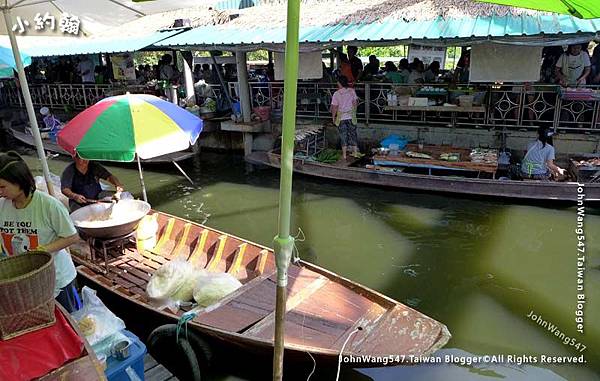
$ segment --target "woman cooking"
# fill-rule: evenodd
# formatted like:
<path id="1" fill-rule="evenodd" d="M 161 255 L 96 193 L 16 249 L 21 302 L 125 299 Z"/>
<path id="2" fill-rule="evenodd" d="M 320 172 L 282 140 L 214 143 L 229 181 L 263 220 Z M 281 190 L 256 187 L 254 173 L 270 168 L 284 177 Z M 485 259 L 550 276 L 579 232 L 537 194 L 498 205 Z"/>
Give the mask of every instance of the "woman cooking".
<path id="1" fill-rule="evenodd" d="M 98 179 L 105 179 L 115 187 L 117 192 L 116 197 L 123 191 L 123 186 L 120 181 L 100 164 L 83 159 L 75 155 L 73 163 L 65 168 L 61 177 L 61 182 L 62 192 L 69 200 L 69 207 L 72 212 L 86 205 L 91 200 L 96 200 L 100 198 L 102 190 Z"/>
<path id="2" fill-rule="evenodd" d="M 42 250 L 53 254 L 56 276 L 56 284 L 54 294 L 57 301 L 70 312 L 77 310 L 78 300 L 74 285 L 76 271 L 70 255 L 65 249 L 80 239 L 66 209 L 61 202 L 46 193 L 36 190 L 34 179 L 27 165 L 17 153 L 9 152 L 0 156 L 0 232 L 2 256 L 10 256 L 23 254 L 30 250 Z"/>
<path id="3" fill-rule="evenodd" d="M 559 167 L 554 163 L 555 157 L 555 150 L 552 144 L 552 133 L 545 126 L 538 128 L 538 139 L 528 145 L 528 149 L 521 165 L 521 174 L 524 178 L 538 180 L 549 180 L 552 176 L 556 177 L 564 174 L 565 170 Z"/>

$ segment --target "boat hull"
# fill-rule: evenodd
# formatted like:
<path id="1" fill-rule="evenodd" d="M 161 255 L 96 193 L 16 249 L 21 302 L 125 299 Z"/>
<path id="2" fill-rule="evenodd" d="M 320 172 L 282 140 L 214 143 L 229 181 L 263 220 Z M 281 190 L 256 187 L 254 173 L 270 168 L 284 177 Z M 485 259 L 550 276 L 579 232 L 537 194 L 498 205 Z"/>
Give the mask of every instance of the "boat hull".
<path id="1" fill-rule="evenodd" d="M 505 199 L 516 199 L 532 201 L 557 201 L 574 203 L 578 201 L 578 189 L 581 185 L 571 182 L 553 182 L 480 179 L 387 172 L 355 167 L 341 167 L 309 161 L 294 159 L 293 168 L 295 172 L 307 175 L 379 186 L 412 190 L 471 196 L 478 196 Z M 249 163 L 279 168 L 281 164 L 281 156 L 275 153 L 255 152 L 245 158 Z M 585 184 L 583 188 L 585 196 L 584 200 L 586 204 L 598 205 L 600 201 L 600 184 Z"/>
<path id="2" fill-rule="evenodd" d="M 115 302 L 109 306 L 124 309 L 124 315 L 135 314 L 139 321 L 133 323 L 149 330 L 166 323 L 177 323 L 185 309 L 175 312 L 165 309 L 157 309 L 147 297 L 145 289 L 152 273 L 169 261 L 182 258 L 196 266 L 210 271 L 227 272 L 237 277 L 244 285 L 189 322 L 188 326 L 203 335 L 222 343 L 231 344 L 258 354 L 272 355 L 273 346 L 276 276 L 274 253 L 270 249 L 214 229 L 159 212 L 151 212 L 158 213 L 159 233 L 158 244 L 150 251 L 129 248 L 111 256 L 108 265 L 88 260 L 84 256 L 73 254 L 81 280 L 106 294 Z M 300 261 L 290 266 L 286 325 L 286 350 L 292 358 L 307 360 L 306 351 L 326 361 L 336 361 L 345 340 L 352 332 L 353 336 L 343 354 L 382 356 L 405 354 L 430 355 L 448 342 L 450 334 L 446 326 L 388 297 L 310 263 Z"/>
<path id="3" fill-rule="evenodd" d="M 185 151 L 181 151 L 168 154 L 149 159 L 143 159 L 142 163 L 165 163 L 178 162 L 189 159 L 195 156 L 195 152 Z M 35 147 L 35 143 L 32 135 L 30 135 L 13 128 L 10 131 L 14 138 L 27 145 Z M 45 150 L 51 152 L 67 156 L 71 156 L 69 153 L 57 144 L 48 139 L 42 139 Z"/>

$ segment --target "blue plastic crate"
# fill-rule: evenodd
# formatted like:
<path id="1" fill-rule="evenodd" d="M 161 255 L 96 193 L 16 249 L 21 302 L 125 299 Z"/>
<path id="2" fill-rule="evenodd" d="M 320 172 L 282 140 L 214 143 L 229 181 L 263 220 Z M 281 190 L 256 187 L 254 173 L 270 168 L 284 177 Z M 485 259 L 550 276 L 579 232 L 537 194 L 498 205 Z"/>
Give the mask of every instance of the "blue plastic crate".
<path id="1" fill-rule="evenodd" d="M 107 359 L 107 366 L 105 372 L 108 381 L 130 381 L 130 377 L 127 375 L 126 370 L 128 367 L 132 367 L 140 379 L 144 381 L 144 359 L 146 352 L 146 346 L 135 335 L 128 331 L 124 330 L 123 334 L 127 336 L 131 342 L 129 357 L 122 361 L 117 360 L 116 358 L 112 356 Z"/>

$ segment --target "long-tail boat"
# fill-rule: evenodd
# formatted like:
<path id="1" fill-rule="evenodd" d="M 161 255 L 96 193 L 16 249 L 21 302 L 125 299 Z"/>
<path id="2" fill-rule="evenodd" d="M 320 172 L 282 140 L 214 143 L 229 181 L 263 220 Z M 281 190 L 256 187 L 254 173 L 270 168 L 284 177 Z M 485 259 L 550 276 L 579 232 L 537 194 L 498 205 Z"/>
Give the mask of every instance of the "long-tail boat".
<path id="1" fill-rule="evenodd" d="M 578 182 L 558 182 L 554 181 L 518 180 L 487 178 L 474 178 L 443 175 L 407 173 L 401 170 L 375 166 L 355 166 L 345 162 L 330 164 L 295 158 L 293 164 L 294 172 L 306 175 L 370 185 L 409 190 L 451 194 L 469 197 L 488 197 L 486 198 L 520 200 L 527 202 L 558 201 L 571 204 L 583 202 L 589 205 L 600 205 L 600 177 L 584 183 L 583 189 Z M 281 164 L 281 154 L 275 150 L 268 152 L 253 152 L 245 158 L 248 163 L 278 168 Z"/>
<path id="2" fill-rule="evenodd" d="M 189 322 L 188 327 L 203 335 L 264 353 L 273 350 L 276 282 L 276 269 L 273 250 L 217 230 L 161 212 L 150 211 L 157 214 L 159 226 L 157 245 L 151 250 L 138 250 L 136 245 L 130 245 L 99 260 L 74 256 L 79 265 L 78 273 L 88 283 L 117 297 L 121 305 L 129 311 L 143 312 L 147 320 L 151 314 L 158 314 L 164 320 L 176 323 L 188 309 L 184 308 L 175 313 L 156 309 L 147 297 L 146 286 L 152 275 L 160 266 L 176 258 L 183 258 L 198 267 L 211 271 L 226 272 L 236 277 L 243 285 Z M 350 356 L 392 356 L 397 361 L 413 356 L 428 356 L 446 344 L 451 335 L 445 325 L 382 294 L 307 262 L 300 260 L 290 265 L 285 333 L 285 349 L 289 353 L 308 352 L 321 358 L 337 359 L 344 343 L 354 331 L 342 354 Z"/>

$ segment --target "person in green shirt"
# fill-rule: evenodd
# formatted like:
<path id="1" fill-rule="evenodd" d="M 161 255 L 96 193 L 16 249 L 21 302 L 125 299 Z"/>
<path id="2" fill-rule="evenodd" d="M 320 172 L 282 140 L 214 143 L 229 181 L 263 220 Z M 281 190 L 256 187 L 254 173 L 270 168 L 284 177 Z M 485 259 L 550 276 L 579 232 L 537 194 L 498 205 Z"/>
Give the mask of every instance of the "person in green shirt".
<path id="1" fill-rule="evenodd" d="M 17 153 L 12 152 L 0 155 L 0 243 L 2 256 L 27 255 L 27 251 L 38 250 L 48 252 L 53 256 L 56 278 L 54 293 L 55 298 L 67 311 L 72 312 L 78 309 L 79 303 L 74 283 L 76 276 L 76 271 L 70 255 L 65 249 L 80 239 L 66 208 L 59 200 L 43 192 L 36 189 L 34 178 L 27 165 Z"/>

